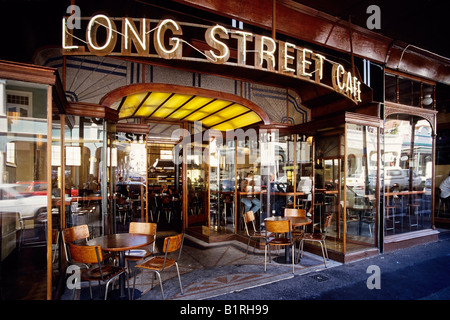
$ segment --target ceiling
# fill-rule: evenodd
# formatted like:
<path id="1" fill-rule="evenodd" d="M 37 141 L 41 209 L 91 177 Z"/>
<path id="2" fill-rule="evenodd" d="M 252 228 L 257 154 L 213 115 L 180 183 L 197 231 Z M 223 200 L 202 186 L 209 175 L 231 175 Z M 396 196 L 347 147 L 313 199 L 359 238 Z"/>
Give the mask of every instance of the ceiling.
<path id="1" fill-rule="evenodd" d="M 201 121 L 204 127 L 221 131 L 231 130 L 242 127 L 248 126 L 262 121 L 261 117 L 254 111 L 247 107 L 235 102 L 196 95 L 172 93 L 160 92 L 141 92 L 128 95 L 118 100 L 111 105 L 111 108 L 119 111 L 119 119 L 125 119 L 135 117 L 146 119 L 147 118 L 166 120 L 172 120 Z"/>

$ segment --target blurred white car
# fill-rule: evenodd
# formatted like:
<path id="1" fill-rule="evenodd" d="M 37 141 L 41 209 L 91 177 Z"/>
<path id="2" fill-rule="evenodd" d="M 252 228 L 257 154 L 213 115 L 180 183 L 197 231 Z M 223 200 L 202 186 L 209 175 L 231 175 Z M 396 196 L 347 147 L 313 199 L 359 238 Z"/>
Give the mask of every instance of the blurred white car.
<path id="1" fill-rule="evenodd" d="M 37 218 L 38 214 L 42 213 L 47 211 L 47 196 L 42 195 L 22 194 L 18 192 L 16 184 L 0 184 L 0 214 L 5 213 L 13 213 L 18 212 L 21 219 L 33 219 Z"/>
<path id="2" fill-rule="evenodd" d="M 409 190 L 409 169 L 403 169 L 399 167 L 387 167 L 384 169 L 385 173 L 384 181 L 385 183 L 385 187 L 389 188 L 394 187 L 394 185 L 398 186 L 399 190 Z M 413 188 L 420 190 L 424 190 L 424 183 L 421 178 L 417 176 L 415 172 L 413 172 Z"/>

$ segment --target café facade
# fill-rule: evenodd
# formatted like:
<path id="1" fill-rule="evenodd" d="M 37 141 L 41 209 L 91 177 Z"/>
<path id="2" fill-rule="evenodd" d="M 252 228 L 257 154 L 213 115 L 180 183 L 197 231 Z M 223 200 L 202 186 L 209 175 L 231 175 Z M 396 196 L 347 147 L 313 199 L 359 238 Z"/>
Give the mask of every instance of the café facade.
<path id="1" fill-rule="evenodd" d="M 234 240 L 248 242 L 242 214 L 250 209 L 255 212 L 257 228 L 262 228 L 266 217 L 283 214 L 284 208 L 304 208 L 313 222 L 307 228 L 314 232 L 324 232 L 325 217 L 332 215 L 331 227 L 327 231 L 327 246 L 330 259 L 345 262 L 415 244 L 438 240 L 436 222 L 447 223 L 445 214 L 436 217 L 438 179 L 447 168 L 437 166 L 436 147 L 439 90 L 449 85 L 449 60 L 345 22 L 339 23 L 326 14 L 314 15 L 303 5 L 287 6 L 286 1 L 250 12 L 227 1 L 225 12 L 213 8 L 219 1 L 182 1 L 179 6 L 149 10 L 144 17 L 121 17 L 115 12 L 78 17 L 61 17 L 61 44 L 37 49 L 33 65 L 0 60 L 1 128 L 1 154 L 2 202 L 9 204 L 2 207 L 2 299 L 22 299 L 32 296 L 25 261 L 32 261 L 42 292 L 32 293 L 44 299 L 56 299 L 66 263 L 61 240 L 61 229 L 87 223 L 92 236 L 127 231 L 129 221 L 158 222 L 158 230 L 185 233 L 207 242 Z M 330 30 L 325 40 L 319 37 L 317 30 Z M 22 195 L 13 199 L 7 188 L 12 188 Z M 6 278 L 4 273 L 18 265 L 13 276 Z M 320 247 L 308 246 L 309 251 L 320 252 Z"/>

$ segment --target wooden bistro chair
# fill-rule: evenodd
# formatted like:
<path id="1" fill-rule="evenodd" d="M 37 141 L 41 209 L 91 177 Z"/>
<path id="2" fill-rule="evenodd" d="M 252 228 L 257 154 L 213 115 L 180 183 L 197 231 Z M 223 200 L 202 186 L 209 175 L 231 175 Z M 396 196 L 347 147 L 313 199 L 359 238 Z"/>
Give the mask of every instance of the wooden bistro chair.
<path id="1" fill-rule="evenodd" d="M 284 216 L 287 217 L 301 217 L 306 218 L 306 209 L 301 209 L 285 208 L 284 212 Z M 294 227 L 291 232 L 293 237 L 296 238 L 297 238 L 303 235 L 304 231 L 304 230 L 302 227 L 298 226 L 299 227 Z"/>
<path id="2" fill-rule="evenodd" d="M 151 246 L 135 249 L 129 250 L 125 252 L 125 259 L 128 266 L 128 261 L 139 261 L 145 259 L 151 255 L 155 250 L 155 245 L 156 241 L 155 240 Z M 152 235 L 156 237 L 157 223 L 133 222 L 129 223 L 129 233 L 136 234 L 141 234 Z"/>
<path id="3" fill-rule="evenodd" d="M 331 223 L 332 215 L 328 215 L 326 218 L 325 222 L 324 231 L 323 233 L 304 233 L 300 239 L 299 248 L 298 250 L 300 251 L 300 247 L 301 249 L 301 255 L 303 258 L 303 247 L 304 241 L 319 242 L 321 246 L 324 263 L 324 264 L 326 268 L 326 258 L 328 261 L 328 254 L 326 246 L 326 238 L 328 229 Z M 298 252 L 297 260 L 299 260 L 300 256 L 300 252 L 299 252 Z"/>
<path id="4" fill-rule="evenodd" d="M 88 225 L 81 225 L 73 227 L 64 229 L 62 232 L 62 238 L 63 240 L 65 253 L 66 261 L 70 263 L 68 252 L 69 244 L 78 241 L 82 240 L 87 242 L 89 240 L 90 236 Z"/>
<path id="5" fill-rule="evenodd" d="M 260 232 L 256 230 L 255 221 L 255 217 L 253 211 L 242 212 L 243 219 L 244 221 L 244 225 L 247 236 L 249 238 L 247 246 L 247 250 L 246 255 L 247 257 L 249 245 L 251 240 L 254 239 L 255 241 L 254 250 L 255 252 L 256 244 L 256 240 L 261 239 L 265 239 L 266 235 L 264 232 Z M 249 230 L 249 223 L 251 227 L 251 230 Z"/>
<path id="6" fill-rule="evenodd" d="M 183 290 L 181 280 L 178 264 L 178 260 L 180 259 L 182 248 L 184 240 L 184 233 L 183 233 L 177 235 L 164 238 L 163 250 L 164 256 L 155 256 L 151 257 L 147 260 L 135 266 L 136 268 L 140 268 L 144 270 L 148 270 L 153 272 L 157 275 L 160 284 L 162 299 L 165 300 L 162 282 L 160 273 L 174 266 L 176 266 L 179 283 L 181 291 L 181 294 L 183 294 Z M 178 255 L 176 259 L 172 258 L 168 258 L 168 254 L 177 251 L 178 251 Z M 135 275 L 133 285 L 133 294 L 132 298 L 134 299 L 135 284 L 136 280 L 136 276 Z M 153 277 L 152 279 L 152 289 L 153 287 Z"/>
<path id="7" fill-rule="evenodd" d="M 292 273 L 294 273 L 294 248 L 295 242 L 291 234 L 291 224 L 289 220 L 266 220 L 266 232 L 265 255 L 264 270 L 266 273 L 267 255 L 267 250 L 269 247 L 269 256 L 270 254 L 270 247 L 271 245 L 279 247 L 282 246 L 291 246 L 292 256 Z M 285 236 L 279 236 L 283 234 Z M 274 233 L 272 234 L 268 233 Z"/>
<path id="8" fill-rule="evenodd" d="M 86 268 L 82 268 L 80 271 L 80 281 L 89 281 L 90 296 L 93 300 L 91 283 L 92 281 L 106 282 L 105 294 L 104 298 L 107 299 L 108 287 L 111 281 L 117 279 L 122 274 L 126 272 L 126 268 L 107 264 L 104 263 L 104 258 L 100 246 L 76 245 L 70 242 L 69 244 L 71 263 L 79 263 L 86 264 Z M 75 295 L 76 283 L 74 284 L 73 299 Z M 75 277 L 75 281 L 78 281 L 77 277 Z"/>

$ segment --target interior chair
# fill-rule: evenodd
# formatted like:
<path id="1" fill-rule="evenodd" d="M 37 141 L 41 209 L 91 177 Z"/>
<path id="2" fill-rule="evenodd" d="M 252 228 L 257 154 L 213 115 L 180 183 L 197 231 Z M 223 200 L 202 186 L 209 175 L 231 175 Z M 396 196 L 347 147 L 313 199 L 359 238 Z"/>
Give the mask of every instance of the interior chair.
<path id="1" fill-rule="evenodd" d="M 254 239 L 255 241 L 254 250 L 255 252 L 256 244 L 257 244 L 256 240 L 261 239 L 265 239 L 266 235 L 265 232 L 260 232 L 256 230 L 255 221 L 255 217 L 253 211 L 242 212 L 242 214 L 244 222 L 244 227 L 248 238 L 249 238 L 247 246 L 247 250 L 246 255 L 247 257 L 249 245 L 251 240 Z M 251 230 L 249 230 L 249 223 L 251 227 Z"/>
<path id="2" fill-rule="evenodd" d="M 155 250 L 155 240 L 152 245 L 148 247 L 141 248 L 129 250 L 125 252 L 125 259 L 128 265 L 128 261 L 138 261 L 146 258 L 150 256 Z M 156 237 L 157 223 L 134 222 L 130 222 L 129 227 L 129 233 L 136 234 L 141 234 L 152 235 Z"/>
<path id="3" fill-rule="evenodd" d="M 287 217 L 301 217 L 306 218 L 306 209 L 301 209 L 285 208 L 284 212 L 284 216 Z M 304 232 L 304 228 L 301 226 L 296 226 L 298 227 L 294 227 L 291 232 L 293 237 L 295 238 L 301 236 Z"/>
<path id="4" fill-rule="evenodd" d="M 124 226 L 126 224 L 127 216 L 128 215 L 130 210 L 129 203 L 128 199 L 119 195 L 117 195 L 116 202 L 117 211 L 119 215 L 119 221 L 123 223 Z"/>
<path id="5" fill-rule="evenodd" d="M 172 210 L 172 205 L 171 198 L 168 196 L 163 196 L 165 197 L 161 197 L 161 209 L 165 214 L 167 223 L 171 224 L 170 223 L 170 221 L 173 213 Z M 158 216 L 158 222 L 159 220 L 159 214 Z"/>
<path id="6" fill-rule="evenodd" d="M 367 224 L 369 229 L 369 233 L 372 238 L 372 229 L 374 229 L 375 223 L 375 206 L 374 204 L 376 199 L 374 195 L 368 195 L 366 203 L 368 209 L 364 211 L 363 215 L 361 217 L 361 223 Z"/>
<path id="7" fill-rule="evenodd" d="M 294 245 L 295 243 L 291 234 L 291 224 L 289 220 L 268 220 L 266 222 L 265 253 L 264 272 L 266 272 L 267 262 L 267 249 L 269 249 L 269 256 L 270 254 L 270 246 L 274 246 L 278 247 L 285 246 L 285 251 L 289 245 L 291 247 L 292 257 L 292 273 L 294 273 Z"/>
<path id="8" fill-rule="evenodd" d="M 346 220 L 346 224 L 347 234 L 349 231 L 349 224 L 352 223 L 356 223 L 358 230 L 359 228 L 360 217 L 359 214 L 352 209 L 347 207 L 346 211 L 347 213 Z M 358 231 L 359 233 L 359 230 Z"/>
<path id="9" fill-rule="evenodd" d="M 372 209 L 368 209 L 361 217 L 361 218 L 360 222 L 363 224 L 367 224 L 368 225 L 370 237 L 372 237 L 372 229 L 374 229 L 375 221 L 375 219 L 374 208 L 370 208 Z"/>
<path id="10" fill-rule="evenodd" d="M 71 223 L 73 225 L 77 225 L 79 224 L 79 220 L 81 217 L 85 217 L 85 224 L 89 223 L 95 211 L 95 205 L 91 205 L 91 201 L 89 200 L 90 201 L 73 202 L 71 203 L 70 210 L 72 220 Z"/>
<path id="11" fill-rule="evenodd" d="M 104 300 L 108 299 L 107 298 L 109 284 L 116 279 L 122 274 L 126 272 L 126 268 L 107 264 L 103 264 L 105 259 L 99 246 L 76 245 L 72 243 L 69 243 L 70 259 L 72 263 L 81 263 L 86 265 L 88 267 L 80 269 L 80 281 L 89 281 L 90 296 L 93 300 L 91 283 L 92 281 L 105 282 L 106 284 Z M 74 299 L 76 288 L 76 282 L 74 285 L 73 297 Z M 78 281 L 77 277 L 75 277 L 75 281 Z"/>
<path id="12" fill-rule="evenodd" d="M 155 256 L 151 257 L 147 260 L 141 263 L 134 266 L 143 270 L 148 270 L 155 273 L 158 278 L 160 284 L 162 299 L 165 299 L 163 287 L 161 277 L 161 273 L 166 270 L 176 265 L 177 274 L 182 295 L 183 293 L 183 289 L 178 265 L 178 261 L 181 255 L 184 238 L 184 233 L 183 233 L 177 235 L 164 238 L 163 250 L 164 256 Z M 175 258 L 169 258 L 168 254 L 178 251 L 178 256 Z M 133 282 L 133 294 L 132 298 L 134 299 L 135 284 L 136 280 L 136 275 Z M 152 289 L 153 287 L 153 277 L 152 279 Z"/>
<path id="13" fill-rule="evenodd" d="M 329 226 L 330 226 L 332 218 L 332 215 L 328 215 L 325 220 L 324 231 L 323 233 L 304 233 L 300 239 L 299 247 L 298 250 L 300 251 L 301 249 L 301 255 L 299 251 L 298 253 L 297 258 L 297 263 L 300 258 L 301 257 L 303 257 L 303 249 L 304 241 L 317 242 L 319 242 L 321 246 L 324 263 L 325 267 L 327 267 L 326 264 L 326 260 L 328 260 L 328 254 L 326 246 L 326 238 Z"/>

